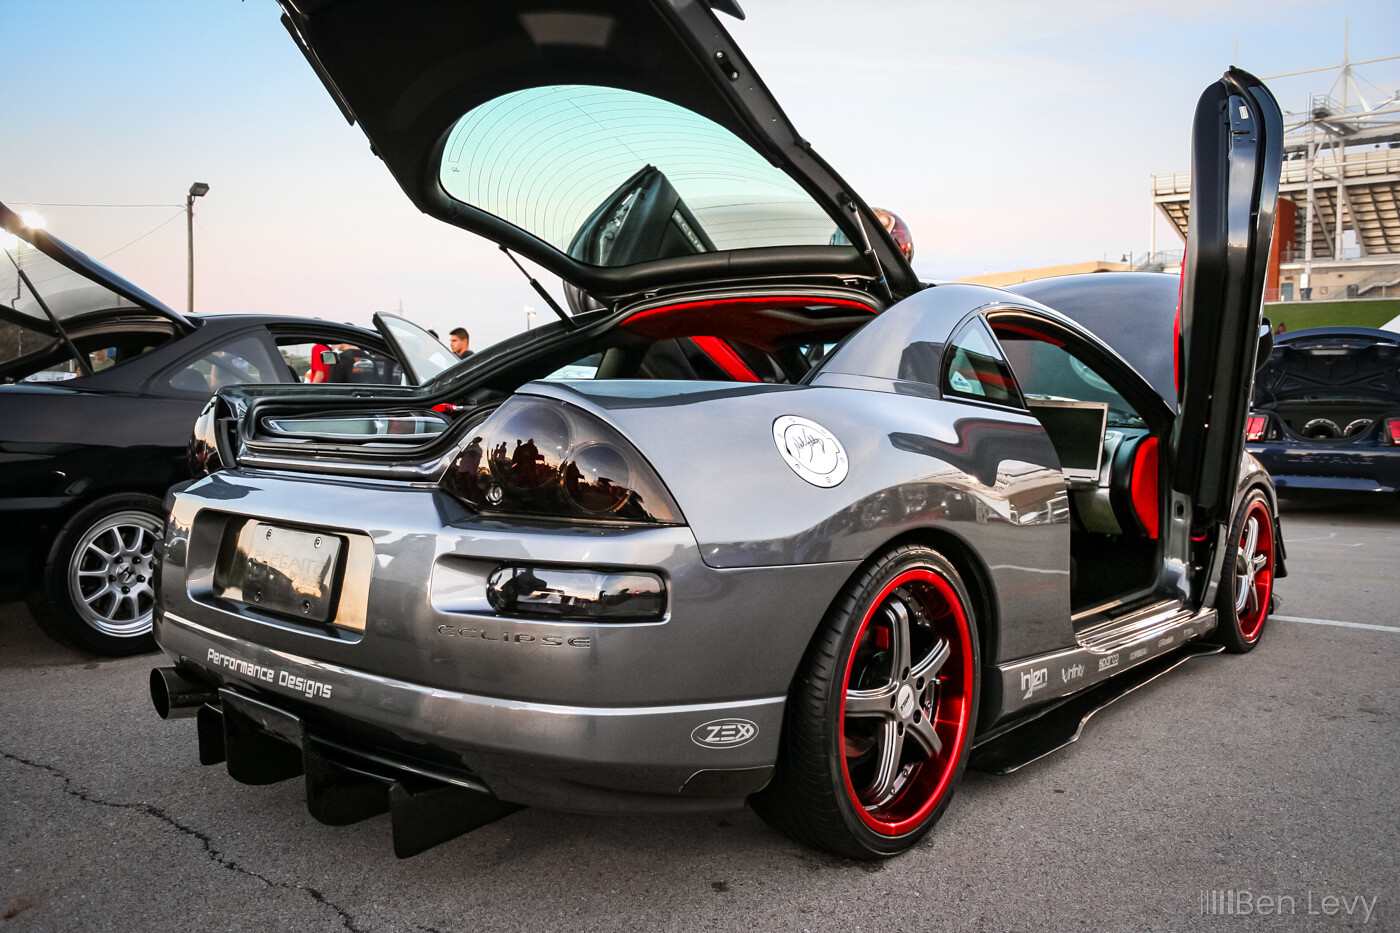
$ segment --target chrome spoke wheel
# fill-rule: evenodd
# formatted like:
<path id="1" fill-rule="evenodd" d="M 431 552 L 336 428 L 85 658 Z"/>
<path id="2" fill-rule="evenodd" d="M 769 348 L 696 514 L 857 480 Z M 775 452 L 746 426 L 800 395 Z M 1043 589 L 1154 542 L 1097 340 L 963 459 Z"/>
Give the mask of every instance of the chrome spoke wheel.
<path id="1" fill-rule="evenodd" d="M 1274 557 L 1274 539 L 1273 528 L 1267 505 L 1261 501 L 1255 501 L 1247 512 L 1236 551 L 1234 605 L 1241 635 L 1248 643 L 1257 640 L 1267 617 L 1272 592 Z"/>
<path id="2" fill-rule="evenodd" d="M 156 542 L 161 532 L 161 521 L 152 514 L 137 510 L 115 512 L 101 517 L 79 538 L 72 552 L 67 569 L 68 590 L 73 608 L 82 621 L 100 634 L 117 637 L 130 637 L 150 631 L 155 597 L 153 578 Z"/>
<path id="3" fill-rule="evenodd" d="M 958 762 L 966 739 L 973 697 L 970 634 L 964 609 L 954 590 L 942 576 L 922 568 L 900 574 L 882 590 L 863 622 L 850 654 L 841 713 L 841 737 L 845 782 L 849 796 L 867 825 L 883 834 L 896 835 L 916 826 L 938 805 Z"/>
<path id="4" fill-rule="evenodd" d="M 872 559 L 847 581 L 812 638 L 787 702 L 776 770 L 767 787 L 749 799 L 756 813 L 796 839 L 853 858 L 887 857 L 910 849 L 946 811 L 969 758 L 977 721 L 980 647 L 973 601 L 955 564 L 925 544 L 899 544 Z"/>

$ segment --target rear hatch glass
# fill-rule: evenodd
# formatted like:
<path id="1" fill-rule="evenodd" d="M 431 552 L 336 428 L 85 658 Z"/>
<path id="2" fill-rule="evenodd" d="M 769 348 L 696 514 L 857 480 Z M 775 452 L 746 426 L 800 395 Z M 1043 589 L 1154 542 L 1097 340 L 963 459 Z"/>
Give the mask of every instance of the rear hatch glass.
<path id="1" fill-rule="evenodd" d="M 533 88 L 504 95 L 471 110 L 452 128 L 443 152 L 439 181 L 450 196 L 508 221 L 573 257 L 592 265 L 619 266 L 670 256 L 756 247 L 832 244 L 837 228 L 830 218 L 795 181 L 719 124 L 667 101 L 619 88 L 572 85 Z M 631 230 L 645 231 L 650 250 L 628 249 Z"/>

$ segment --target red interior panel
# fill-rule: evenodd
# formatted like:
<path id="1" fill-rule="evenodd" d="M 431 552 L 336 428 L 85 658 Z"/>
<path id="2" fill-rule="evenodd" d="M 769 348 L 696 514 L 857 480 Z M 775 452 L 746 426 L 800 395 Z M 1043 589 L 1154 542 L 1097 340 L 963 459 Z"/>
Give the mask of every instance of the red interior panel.
<path id="1" fill-rule="evenodd" d="M 649 309 L 631 315 L 620 326 L 652 339 L 711 337 L 737 340 L 766 351 L 772 351 L 794 337 L 815 341 L 840 338 L 867 321 L 876 309 L 859 301 L 791 296 L 768 297 L 751 296 L 682 303 Z"/>
<path id="2" fill-rule="evenodd" d="M 714 337 L 693 337 L 693 342 L 730 377 L 736 381 L 753 382 L 762 381 L 724 340 Z"/>
<path id="3" fill-rule="evenodd" d="M 1148 437 L 1139 443 L 1134 453 L 1131 478 L 1131 499 L 1134 513 L 1149 538 L 1156 539 L 1159 534 L 1160 508 L 1158 497 L 1159 487 L 1159 446 L 1157 437 Z"/>

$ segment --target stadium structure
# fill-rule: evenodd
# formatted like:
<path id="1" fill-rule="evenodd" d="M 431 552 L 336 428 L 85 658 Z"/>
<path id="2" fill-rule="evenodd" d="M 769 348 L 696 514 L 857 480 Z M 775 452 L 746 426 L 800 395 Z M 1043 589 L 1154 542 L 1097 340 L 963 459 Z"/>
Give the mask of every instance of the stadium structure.
<path id="1" fill-rule="evenodd" d="M 1387 297 L 1400 296 L 1400 91 L 1380 95 L 1355 73 L 1359 66 L 1400 59 L 1399 55 L 1350 63 L 1345 52 L 1341 66 L 1270 76 L 1266 81 L 1327 72 L 1337 73 L 1327 93 L 1310 95 L 1306 111 L 1285 114 L 1285 150 L 1267 301 Z M 1189 214 L 1190 172 L 1152 175 L 1153 221 L 1151 250 L 1142 267 L 1174 271 L 1180 264 L 1181 248 L 1158 252 L 1156 212 L 1166 216 L 1184 242 Z"/>

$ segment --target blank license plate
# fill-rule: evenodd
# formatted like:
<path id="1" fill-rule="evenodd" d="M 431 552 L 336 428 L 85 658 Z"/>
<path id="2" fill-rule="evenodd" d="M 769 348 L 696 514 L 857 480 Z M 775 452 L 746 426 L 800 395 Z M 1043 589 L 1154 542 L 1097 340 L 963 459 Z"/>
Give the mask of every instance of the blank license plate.
<path id="1" fill-rule="evenodd" d="M 338 536 L 297 531 L 263 523 L 256 523 L 247 545 L 243 592 L 244 602 L 259 608 L 318 622 L 328 622 L 333 608 L 335 592 L 334 576 L 342 542 Z"/>

